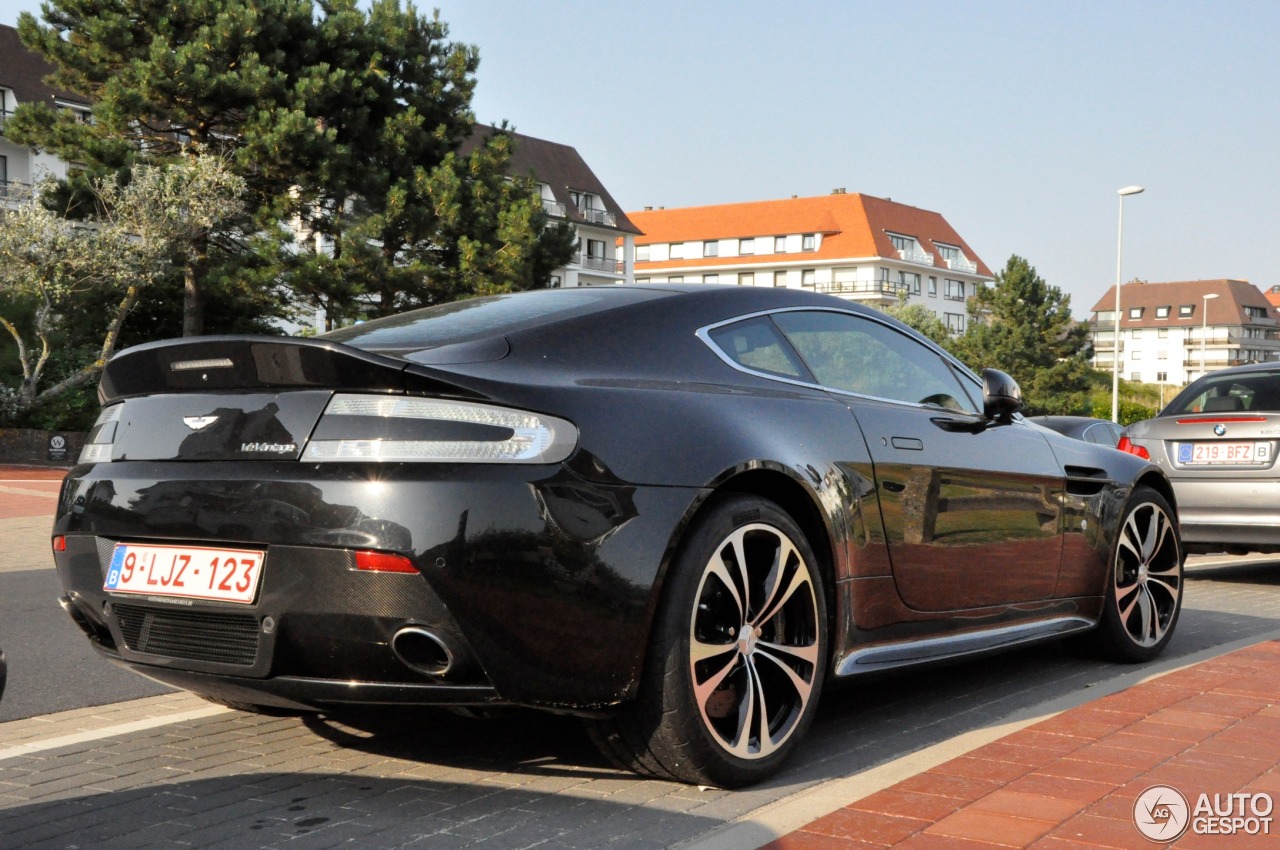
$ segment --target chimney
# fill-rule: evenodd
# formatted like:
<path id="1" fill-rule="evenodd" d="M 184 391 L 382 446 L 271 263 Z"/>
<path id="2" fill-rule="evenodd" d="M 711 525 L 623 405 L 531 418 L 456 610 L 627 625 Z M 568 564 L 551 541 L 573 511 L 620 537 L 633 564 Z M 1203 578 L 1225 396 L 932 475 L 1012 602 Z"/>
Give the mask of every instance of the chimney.
<path id="1" fill-rule="evenodd" d="M 839 187 L 833 189 L 831 194 L 836 195 L 842 195 L 846 194 L 846 187 Z"/>
<path id="2" fill-rule="evenodd" d="M 652 211 L 654 207 L 650 206 L 646 206 L 642 209 L 644 209 L 644 211 Z"/>

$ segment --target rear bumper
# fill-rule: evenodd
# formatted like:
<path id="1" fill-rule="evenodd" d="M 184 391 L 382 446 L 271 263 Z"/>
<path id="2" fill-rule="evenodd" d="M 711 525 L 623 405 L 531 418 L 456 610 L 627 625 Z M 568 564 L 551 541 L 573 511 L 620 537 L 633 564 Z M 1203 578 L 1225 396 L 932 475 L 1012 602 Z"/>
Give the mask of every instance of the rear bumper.
<path id="1" fill-rule="evenodd" d="M 1280 480 L 1252 479 L 1199 479 L 1173 478 L 1173 483 L 1178 503 L 1179 520 L 1184 544 L 1190 553 L 1220 552 L 1280 551 Z"/>
<path id="2" fill-rule="evenodd" d="M 289 706 L 369 702 L 440 704 L 507 703 L 585 711 L 615 704 L 632 696 L 642 666 L 656 586 L 674 534 L 697 492 L 694 488 L 641 487 L 587 480 L 561 466 L 465 468 L 457 466 L 264 463 L 114 463 L 74 469 L 64 485 L 54 530 L 68 545 L 54 557 L 72 616 L 109 658 L 152 678 L 222 699 Z M 161 542 L 262 548 L 266 552 L 260 590 L 250 606 L 109 593 L 102 584 L 116 542 Z M 448 642 L 460 661 L 446 676 L 429 676 L 403 662 L 391 646 L 393 636 L 406 626 L 420 626 Z M 386 550 L 408 556 L 417 573 L 375 573 L 353 568 L 356 549 Z"/>

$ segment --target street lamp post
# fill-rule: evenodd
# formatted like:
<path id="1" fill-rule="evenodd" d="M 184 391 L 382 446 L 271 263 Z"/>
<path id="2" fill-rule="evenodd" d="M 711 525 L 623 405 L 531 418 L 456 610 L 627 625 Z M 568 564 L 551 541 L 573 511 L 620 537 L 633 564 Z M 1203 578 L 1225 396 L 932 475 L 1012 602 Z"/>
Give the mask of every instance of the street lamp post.
<path id="1" fill-rule="evenodd" d="M 1111 420 L 1118 424 L 1118 397 L 1119 373 L 1121 309 L 1121 301 L 1120 294 L 1123 238 L 1123 218 L 1124 200 L 1126 196 L 1142 193 L 1145 188 L 1135 185 L 1119 189 L 1119 217 L 1117 251 L 1117 264 L 1115 290 L 1115 305 L 1113 347 L 1113 379 Z"/>
<path id="2" fill-rule="evenodd" d="M 1201 343 L 1201 377 L 1206 373 L 1206 360 L 1205 356 L 1206 348 L 1207 326 L 1207 305 L 1209 300 L 1219 297 L 1217 293 L 1210 293 L 1203 296 L 1202 334 Z"/>

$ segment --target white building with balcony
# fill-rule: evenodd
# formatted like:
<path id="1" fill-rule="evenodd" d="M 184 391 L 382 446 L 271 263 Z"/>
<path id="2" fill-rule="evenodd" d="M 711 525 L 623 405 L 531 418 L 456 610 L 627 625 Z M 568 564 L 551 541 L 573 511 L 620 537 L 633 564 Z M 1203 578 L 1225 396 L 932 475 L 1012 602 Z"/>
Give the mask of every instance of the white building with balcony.
<path id="1" fill-rule="evenodd" d="M 62 178 L 66 176 L 67 163 L 52 155 L 13 143 L 5 134 L 5 126 L 19 104 L 26 103 L 44 103 L 58 109 L 70 110 L 82 121 L 91 121 L 90 103 L 82 97 L 50 88 L 42 80 L 55 70 L 39 56 L 23 46 L 14 27 L 0 25 L 0 205 L 9 197 L 26 193 L 30 186 L 47 176 Z"/>
<path id="2" fill-rule="evenodd" d="M 1120 292 L 1121 316 L 1118 346 L 1115 333 L 1115 286 L 1092 307 L 1091 332 L 1095 368 L 1111 373 L 1118 349 L 1120 376 L 1133 381 L 1183 386 L 1209 371 L 1247 363 L 1280 360 L 1280 329 L 1276 326 L 1280 312 L 1255 285 L 1243 280 L 1218 279 L 1197 281 L 1156 283 L 1136 281 L 1122 285 Z"/>
<path id="3" fill-rule="evenodd" d="M 517 133 L 512 133 L 513 143 L 508 173 L 513 176 L 532 175 L 537 182 L 543 205 L 553 222 L 568 222 L 578 233 L 578 248 L 569 264 L 557 270 L 547 285 L 551 288 L 587 286 L 633 282 L 636 239 L 640 232 L 620 207 L 574 147 Z M 470 153 L 493 129 L 477 124 L 471 138 L 462 147 L 462 153 Z"/>
<path id="4" fill-rule="evenodd" d="M 986 265 L 939 213 L 863 194 L 849 194 L 841 188 L 826 196 L 673 209 L 649 208 L 628 215 L 643 234 L 636 241 L 636 282 L 693 282 L 804 288 L 883 308 L 900 302 L 925 304 L 954 333 L 963 333 L 967 319 L 966 300 L 995 279 Z"/>

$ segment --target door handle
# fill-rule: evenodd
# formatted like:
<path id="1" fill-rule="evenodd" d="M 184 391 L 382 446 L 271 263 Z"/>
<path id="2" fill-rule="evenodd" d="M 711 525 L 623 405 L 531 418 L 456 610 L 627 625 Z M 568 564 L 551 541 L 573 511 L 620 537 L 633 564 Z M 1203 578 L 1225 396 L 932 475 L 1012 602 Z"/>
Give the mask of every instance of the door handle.
<path id="1" fill-rule="evenodd" d="M 903 437 L 895 436 L 891 438 L 891 443 L 894 448 L 903 450 L 920 451 L 924 449 L 923 441 L 917 438 Z"/>

